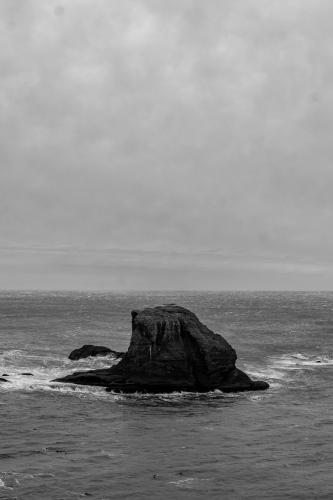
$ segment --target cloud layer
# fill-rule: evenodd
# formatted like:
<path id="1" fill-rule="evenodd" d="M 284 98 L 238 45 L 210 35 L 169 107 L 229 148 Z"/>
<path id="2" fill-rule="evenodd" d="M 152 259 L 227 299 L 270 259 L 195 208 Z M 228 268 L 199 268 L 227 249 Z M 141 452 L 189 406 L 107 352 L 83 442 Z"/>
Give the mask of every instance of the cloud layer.
<path id="1" fill-rule="evenodd" d="M 332 198 L 333 66 L 333 5 L 327 0 L 232 0 L 203 2 L 199 0 L 121 0 L 69 0 L 65 2 L 37 0 L 2 0 L 0 7 L 0 147 L 1 233 L 0 266 L 4 287 L 183 288 L 329 288 L 333 274 Z"/>

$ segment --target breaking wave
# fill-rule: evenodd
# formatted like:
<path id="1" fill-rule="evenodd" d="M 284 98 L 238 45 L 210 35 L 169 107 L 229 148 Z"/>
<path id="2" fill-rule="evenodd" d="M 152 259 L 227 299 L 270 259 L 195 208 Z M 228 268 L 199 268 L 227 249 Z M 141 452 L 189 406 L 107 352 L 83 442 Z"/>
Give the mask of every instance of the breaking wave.
<path id="1" fill-rule="evenodd" d="M 32 391 L 56 391 L 61 394 L 76 396 L 82 398 L 94 398 L 112 401 L 119 401 L 126 400 L 129 404 L 134 400 L 146 404 L 153 405 L 161 403 L 168 404 L 184 404 L 194 399 L 198 400 L 202 398 L 213 400 L 222 398 L 229 399 L 243 397 L 239 394 L 225 394 L 219 391 L 213 391 L 205 394 L 185 393 L 187 392 L 155 395 L 136 394 L 130 395 L 107 393 L 103 387 L 84 386 L 73 384 L 64 384 L 51 381 L 72 372 L 104 368 L 115 365 L 119 360 L 112 355 L 85 358 L 75 361 L 70 360 L 66 357 L 49 353 L 45 354 L 30 354 L 22 350 L 13 349 L 3 352 L 0 356 L 0 375 L 8 381 L 0 383 L 0 391 L 13 391 L 17 390 Z M 331 355 L 310 355 L 296 352 L 281 355 L 268 357 L 266 365 L 258 368 L 258 365 L 244 364 L 244 370 L 254 379 L 259 379 L 269 381 L 271 389 L 278 389 L 296 380 L 300 371 L 331 367 L 333 363 Z M 249 396 L 254 400 L 259 396 Z"/>
<path id="2" fill-rule="evenodd" d="M 295 353 L 291 354 L 287 354 L 283 355 L 278 358 L 273 359 L 274 363 L 284 369 L 292 370 L 302 368 L 308 368 L 327 367 L 333 364 L 333 359 L 328 355 L 308 355 L 300 353 Z"/>
<path id="3" fill-rule="evenodd" d="M 104 392 L 103 388 L 80 386 L 72 384 L 63 384 L 51 381 L 55 379 L 74 371 L 82 371 L 95 369 L 106 368 L 116 364 L 119 360 L 111 355 L 103 357 L 94 357 L 86 358 L 76 361 L 72 361 L 64 357 L 53 355 L 36 355 L 28 354 L 22 350 L 10 350 L 0 354 L 0 377 L 4 378 L 8 381 L 0 383 L 0 390 L 9 391 L 18 390 L 33 391 L 37 390 L 44 391 L 58 391 L 62 393 L 79 393 L 84 395 L 93 391 L 97 393 Z"/>
<path id="4" fill-rule="evenodd" d="M 298 376 L 305 370 L 311 372 L 319 369 L 332 367 L 333 363 L 333 358 L 329 355 L 310 355 L 295 352 L 297 353 L 290 353 L 277 356 L 270 356 L 267 360 L 267 365 L 260 368 L 249 365 L 245 365 L 245 370 L 251 377 L 268 381 L 272 389 L 281 387 L 285 384 L 291 383 L 298 380 Z"/>

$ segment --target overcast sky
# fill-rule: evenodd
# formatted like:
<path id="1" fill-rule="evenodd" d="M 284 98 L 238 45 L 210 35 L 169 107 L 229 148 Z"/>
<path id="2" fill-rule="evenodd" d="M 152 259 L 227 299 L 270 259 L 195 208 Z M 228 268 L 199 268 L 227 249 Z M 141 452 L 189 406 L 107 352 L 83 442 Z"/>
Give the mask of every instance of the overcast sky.
<path id="1" fill-rule="evenodd" d="M 71 0 L 0 0 L 0 288 L 185 289 L 333 289 L 333 6 L 332 0 Z"/>

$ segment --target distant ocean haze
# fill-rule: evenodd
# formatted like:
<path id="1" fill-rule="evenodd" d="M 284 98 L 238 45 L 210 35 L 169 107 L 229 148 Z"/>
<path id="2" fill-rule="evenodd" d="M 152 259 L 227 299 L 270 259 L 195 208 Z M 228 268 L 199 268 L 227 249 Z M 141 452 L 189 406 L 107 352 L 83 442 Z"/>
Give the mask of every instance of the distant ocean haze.
<path id="1" fill-rule="evenodd" d="M 93 248 L 81 246 L 75 247 L 4 246 L 0 248 L 0 270 L 3 289 L 32 289 L 121 290 L 157 290 L 161 288 L 169 290 L 260 290 L 330 290 L 333 277 L 333 269 L 329 247 L 317 259 L 312 251 L 297 247 L 287 253 L 277 245 L 275 249 L 265 251 L 253 247 L 253 243 L 245 246 L 246 250 L 240 251 L 228 246 L 224 250 L 201 248 L 189 244 L 172 251 L 162 244 L 163 250 L 154 248 L 150 250 L 129 247 L 123 248 Z"/>

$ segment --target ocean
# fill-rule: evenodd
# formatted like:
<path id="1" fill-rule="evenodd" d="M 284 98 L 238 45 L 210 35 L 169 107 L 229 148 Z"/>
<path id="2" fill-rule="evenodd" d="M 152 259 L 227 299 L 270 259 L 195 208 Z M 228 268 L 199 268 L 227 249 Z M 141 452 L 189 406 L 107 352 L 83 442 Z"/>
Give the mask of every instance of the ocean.
<path id="1" fill-rule="evenodd" d="M 4 373 L 9 382 L 0 382 L 0 498 L 25 500 L 110 499 L 160 500 L 173 499 L 235 500 L 333 499 L 333 424 L 332 369 L 333 293 L 277 292 L 151 292 L 147 293 L 69 292 L 26 292 L 2 291 L 0 295 L 0 378 Z M 253 378 L 268 381 L 271 389 L 261 392 L 192 394 L 188 393 L 129 395 L 107 393 L 103 388 L 52 383 L 52 379 L 79 370 L 110 366 L 117 361 L 112 356 L 69 361 L 68 354 L 84 344 L 104 345 L 118 351 L 127 350 L 131 334 L 131 309 L 173 303 L 189 308 L 213 331 L 222 334 L 236 350 L 238 357 L 237 366 Z"/>

